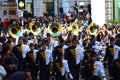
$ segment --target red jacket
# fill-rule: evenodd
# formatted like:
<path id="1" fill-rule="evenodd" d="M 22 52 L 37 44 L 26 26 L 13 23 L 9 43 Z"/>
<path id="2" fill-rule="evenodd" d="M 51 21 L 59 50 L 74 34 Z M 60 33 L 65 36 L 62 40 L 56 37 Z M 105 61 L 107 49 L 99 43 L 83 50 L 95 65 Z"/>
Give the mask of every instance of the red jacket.
<path id="1" fill-rule="evenodd" d="M 4 21 L 3 23 L 3 27 L 7 29 L 9 27 L 10 23 L 9 21 Z"/>

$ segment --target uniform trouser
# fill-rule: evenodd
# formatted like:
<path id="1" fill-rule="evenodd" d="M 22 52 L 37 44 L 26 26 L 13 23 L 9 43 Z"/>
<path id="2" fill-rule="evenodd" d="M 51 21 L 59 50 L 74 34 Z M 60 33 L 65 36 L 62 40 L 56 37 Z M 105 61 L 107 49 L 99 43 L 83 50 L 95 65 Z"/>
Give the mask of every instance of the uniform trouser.
<path id="1" fill-rule="evenodd" d="M 49 80 L 50 76 L 50 65 L 44 65 L 46 66 L 41 66 L 40 68 L 40 72 L 39 77 L 40 75 L 40 80 Z"/>
<path id="2" fill-rule="evenodd" d="M 54 80 L 66 80 L 65 74 L 64 76 L 56 76 L 56 79 Z"/>
<path id="3" fill-rule="evenodd" d="M 70 71 L 73 77 L 73 79 L 71 80 L 79 80 L 79 75 L 80 69 L 80 65 L 79 64 L 77 65 L 71 65 L 71 67 L 69 66 L 70 67 Z"/>
<path id="4" fill-rule="evenodd" d="M 86 62 L 83 62 L 81 66 L 81 70 L 79 71 L 81 71 L 81 75 L 82 79 L 86 80 L 90 80 L 89 79 L 93 74 L 93 72 L 91 68 L 90 63 Z"/>
<path id="5" fill-rule="evenodd" d="M 112 70 L 111 67 L 112 63 L 108 63 L 108 68 L 109 76 L 110 80 L 113 80 L 112 76 L 113 78 L 112 74 Z"/>
<path id="6" fill-rule="evenodd" d="M 19 68 L 17 69 L 21 71 L 24 70 L 24 65 L 22 61 L 21 62 L 19 61 L 17 67 Z"/>
<path id="7" fill-rule="evenodd" d="M 39 69 L 34 68 L 30 68 L 30 69 L 32 80 L 37 80 L 38 70 Z"/>

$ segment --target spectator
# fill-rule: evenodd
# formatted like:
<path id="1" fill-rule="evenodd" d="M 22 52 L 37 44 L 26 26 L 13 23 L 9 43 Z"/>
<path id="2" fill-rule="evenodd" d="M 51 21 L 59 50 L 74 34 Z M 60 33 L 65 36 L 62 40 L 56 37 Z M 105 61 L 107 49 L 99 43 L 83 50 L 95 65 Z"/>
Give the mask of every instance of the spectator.
<path id="1" fill-rule="evenodd" d="M 7 32 L 8 32 L 8 28 L 10 24 L 9 20 L 7 19 L 9 18 L 5 18 L 4 22 L 3 23 L 4 31 Z"/>
<path id="2" fill-rule="evenodd" d="M 0 17 L 0 34 L 3 28 L 3 23 L 1 19 Z"/>
<path id="3" fill-rule="evenodd" d="M 15 67 L 15 63 L 13 57 L 7 57 L 3 65 L 7 73 L 6 77 L 5 75 L 5 80 L 7 78 L 12 74 L 17 71 Z"/>
<path id="4" fill-rule="evenodd" d="M 4 80 L 3 79 L 7 73 L 6 72 L 6 71 L 3 66 L 0 65 L 0 80 Z"/>
<path id="5" fill-rule="evenodd" d="M 14 73 L 5 80 L 32 80 L 31 77 L 31 73 L 28 71 L 18 71 Z"/>

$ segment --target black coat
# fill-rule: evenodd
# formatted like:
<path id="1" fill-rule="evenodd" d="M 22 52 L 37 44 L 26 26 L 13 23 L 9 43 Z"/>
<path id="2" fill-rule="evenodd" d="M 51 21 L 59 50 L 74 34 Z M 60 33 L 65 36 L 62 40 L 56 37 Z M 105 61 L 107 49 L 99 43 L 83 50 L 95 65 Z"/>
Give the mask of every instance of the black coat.
<path id="1" fill-rule="evenodd" d="M 41 50 L 37 52 L 37 60 L 39 63 L 40 74 L 39 75 L 41 80 L 49 80 L 50 74 L 50 65 L 48 65 L 50 64 L 46 65 L 45 52 L 45 50 Z"/>
<path id="2" fill-rule="evenodd" d="M 113 80 L 119 80 L 120 78 L 120 58 L 118 59 L 114 61 L 113 61 L 111 69 L 112 69 L 111 72 L 112 70 L 112 74 Z"/>
<path id="3" fill-rule="evenodd" d="M 67 61 L 68 59 L 68 64 L 70 71 L 73 76 L 74 79 L 72 80 L 78 80 L 79 76 L 80 68 L 80 64 L 76 64 L 76 60 L 74 55 L 75 51 L 75 47 L 71 46 L 69 47 L 65 50 L 64 56 Z"/>
<path id="4" fill-rule="evenodd" d="M 28 68 L 30 70 L 32 78 L 32 80 L 37 80 L 37 76 L 39 69 L 38 70 L 39 66 L 38 64 L 40 63 L 38 62 L 37 61 L 33 53 L 33 51 L 29 51 L 26 55 L 25 60 L 25 64 L 26 68 Z M 37 54 L 36 53 L 36 55 L 37 55 Z"/>
<path id="5" fill-rule="evenodd" d="M 59 55 L 62 54 L 63 54 L 62 47 L 63 46 L 56 46 L 53 51 L 52 56 L 53 54 L 53 60 L 56 60 Z"/>

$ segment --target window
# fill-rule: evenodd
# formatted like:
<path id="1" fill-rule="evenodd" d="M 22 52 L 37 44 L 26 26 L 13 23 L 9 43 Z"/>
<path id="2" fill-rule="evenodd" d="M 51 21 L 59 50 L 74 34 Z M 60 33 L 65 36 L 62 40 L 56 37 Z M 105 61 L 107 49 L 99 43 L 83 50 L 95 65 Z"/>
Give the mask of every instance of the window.
<path id="1" fill-rule="evenodd" d="M 14 0 L 8 0 L 8 2 L 17 2 Z"/>
<path id="2" fill-rule="evenodd" d="M 5 15 L 7 15 L 7 10 L 4 10 L 3 13 Z"/>
<path id="3" fill-rule="evenodd" d="M 2 2 L 7 3 L 8 3 L 8 0 L 5 0 Z"/>
<path id="4" fill-rule="evenodd" d="M 16 15 L 16 10 L 9 10 L 9 15 Z"/>
<path id="5" fill-rule="evenodd" d="M 17 2 L 14 0 L 4 0 L 3 2 L 5 3 L 12 2 Z"/>

